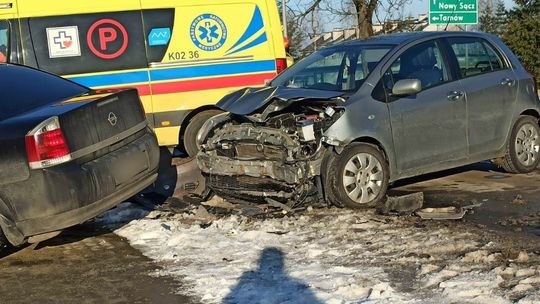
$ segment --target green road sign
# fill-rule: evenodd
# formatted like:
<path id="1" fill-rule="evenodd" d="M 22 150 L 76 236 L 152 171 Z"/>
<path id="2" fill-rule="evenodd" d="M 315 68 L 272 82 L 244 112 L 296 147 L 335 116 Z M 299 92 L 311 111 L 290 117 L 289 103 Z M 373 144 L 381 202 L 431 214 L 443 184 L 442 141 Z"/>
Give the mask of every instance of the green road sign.
<path id="1" fill-rule="evenodd" d="M 430 0 L 429 15 L 429 23 L 435 25 L 458 24 L 478 24 L 478 11 L 477 0 Z"/>

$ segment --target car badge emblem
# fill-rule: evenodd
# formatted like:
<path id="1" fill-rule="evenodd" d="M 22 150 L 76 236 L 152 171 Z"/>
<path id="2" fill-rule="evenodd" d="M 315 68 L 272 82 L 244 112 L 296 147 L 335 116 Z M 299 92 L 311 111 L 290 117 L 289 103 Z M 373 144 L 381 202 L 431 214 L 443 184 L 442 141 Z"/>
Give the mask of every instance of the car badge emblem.
<path id="1" fill-rule="evenodd" d="M 117 124 L 118 119 L 115 113 L 114 112 L 110 112 L 108 115 L 108 120 L 111 125 L 114 126 Z"/>

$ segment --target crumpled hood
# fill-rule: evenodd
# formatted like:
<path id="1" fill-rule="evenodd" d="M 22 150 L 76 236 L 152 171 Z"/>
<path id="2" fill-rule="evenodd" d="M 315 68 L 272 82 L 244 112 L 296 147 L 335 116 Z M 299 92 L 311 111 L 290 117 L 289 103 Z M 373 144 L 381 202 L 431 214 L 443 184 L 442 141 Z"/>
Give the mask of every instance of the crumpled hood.
<path id="1" fill-rule="evenodd" d="M 317 90 L 300 88 L 278 87 L 259 87 L 257 88 L 248 88 L 242 89 L 227 95 L 217 103 L 217 107 L 228 112 L 239 115 L 248 115 L 268 105 L 271 101 L 276 100 L 281 101 L 275 110 L 280 110 L 295 102 L 309 99 L 314 100 L 323 100 L 335 98 L 345 94 L 342 92 Z"/>

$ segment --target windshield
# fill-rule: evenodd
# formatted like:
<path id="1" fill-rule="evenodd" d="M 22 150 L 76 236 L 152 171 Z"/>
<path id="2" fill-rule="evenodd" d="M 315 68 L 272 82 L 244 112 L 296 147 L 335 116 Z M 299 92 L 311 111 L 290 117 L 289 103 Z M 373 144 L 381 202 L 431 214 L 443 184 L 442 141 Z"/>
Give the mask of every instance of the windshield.
<path id="1" fill-rule="evenodd" d="M 375 46 L 371 47 L 351 46 L 341 46 L 326 49 L 316 52 L 306 58 L 279 75 L 271 82 L 271 86 L 282 86 L 296 88 L 315 89 L 329 91 L 352 92 L 358 90 L 370 73 L 377 65 L 382 58 L 390 51 L 393 46 Z"/>

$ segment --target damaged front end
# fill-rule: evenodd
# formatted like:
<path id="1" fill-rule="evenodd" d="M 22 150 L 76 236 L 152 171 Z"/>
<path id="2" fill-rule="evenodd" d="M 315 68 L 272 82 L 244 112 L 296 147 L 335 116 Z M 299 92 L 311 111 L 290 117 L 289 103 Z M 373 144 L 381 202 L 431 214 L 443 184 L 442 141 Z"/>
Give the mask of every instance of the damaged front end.
<path id="1" fill-rule="evenodd" d="M 253 99 L 243 100 L 242 109 L 252 113 L 246 114 L 238 110 L 238 103 L 232 103 L 226 98 L 218 105 L 228 112 L 212 118 L 200 131 L 198 139 L 202 149 L 197 158 L 198 164 L 206 179 L 208 187 L 218 195 L 230 201 L 237 202 L 279 203 L 294 207 L 303 203 L 319 199 L 322 195 L 320 179 L 321 167 L 327 148 L 322 140 L 324 132 L 340 117 L 343 111 L 341 94 L 322 92 L 323 96 L 317 96 L 312 91 L 299 97 L 289 93 L 286 99 L 278 88 L 264 88 L 254 93 L 264 92 L 263 97 L 259 94 L 258 103 Z"/>

